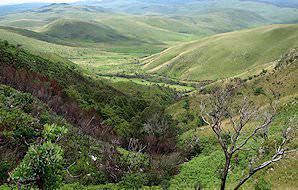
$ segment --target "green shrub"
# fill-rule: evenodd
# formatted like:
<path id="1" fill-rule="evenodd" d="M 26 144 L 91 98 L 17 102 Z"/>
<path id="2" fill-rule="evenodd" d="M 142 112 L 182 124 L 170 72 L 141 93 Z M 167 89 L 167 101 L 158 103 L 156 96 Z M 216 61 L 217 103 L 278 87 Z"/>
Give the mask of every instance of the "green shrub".
<path id="1" fill-rule="evenodd" d="M 0 184 L 2 184 L 7 181 L 5 180 L 8 179 L 9 175 L 8 177 L 8 173 L 9 171 L 11 166 L 10 163 L 2 162 L 0 162 Z"/>
<path id="2" fill-rule="evenodd" d="M 254 94 L 257 95 L 265 94 L 264 89 L 261 87 L 256 88 L 254 90 Z"/>
<path id="3" fill-rule="evenodd" d="M 190 108 L 189 101 L 189 99 L 186 99 L 183 104 L 183 108 L 187 110 Z"/>
<path id="4" fill-rule="evenodd" d="M 265 69 L 264 68 L 260 74 L 263 75 L 267 73 L 268 71 Z"/>
<path id="5" fill-rule="evenodd" d="M 2 134 L 5 138 L 10 139 L 14 139 L 14 144 L 19 144 L 24 143 L 24 139 L 25 140 L 29 143 L 31 142 L 32 137 L 38 136 L 40 135 L 40 131 L 38 129 L 39 127 L 36 119 L 20 110 L 21 109 L 5 109 L 0 108 L 0 128 L 1 130 L 0 135 Z"/>
<path id="6" fill-rule="evenodd" d="M 148 180 L 146 175 L 141 173 L 135 173 L 131 174 L 128 174 L 123 177 L 121 183 L 120 181 L 121 186 L 125 189 L 138 189 L 145 185 L 147 182 L 148 184 Z"/>
<path id="7" fill-rule="evenodd" d="M 67 133 L 67 128 L 66 128 L 63 126 L 59 126 L 55 124 L 49 125 L 50 124 L 46 124 L 44 127 L 43 133 L 43 137 L 47 140 L 50 141 L 54 141 L 60 138 L 62 135 Z"/>
<path id="8" fill-rule="evenodd" d="M 11 176 L 14 181 L 17 182 L 33 181 L 32 184 L 40 188 L 49 189 L 54 189 L 58 187 L 62 182 L 62 174 L 63 154 L 63 150 L 57 145 L 50 142 L 46 142 L 41 145 L 34 145 L 30 147 L 27 153 L 22 161 L 19 165 L 13 172 Z"/>
<path id="9" fill-rule="evenodd" d="M 137 171 L 140 169 L 143 169 L 149 166 L 149 158 L 146 154 L 130 151 L 124 150 L 126 149 L 118 148 L 117 150 L 121 155 L 118 161 L 118 162 L 121 166 L 128 167 L 130 170 Z"/>

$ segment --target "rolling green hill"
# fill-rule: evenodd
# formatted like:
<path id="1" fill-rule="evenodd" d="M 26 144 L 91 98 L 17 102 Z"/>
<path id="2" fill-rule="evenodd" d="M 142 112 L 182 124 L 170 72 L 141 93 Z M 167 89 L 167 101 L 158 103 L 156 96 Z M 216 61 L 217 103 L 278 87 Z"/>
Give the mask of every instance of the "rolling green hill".
<path id="1" fill-rule="evenodd" d="M 33 53 L 39 55 L 52 57 L 57 55 L 72 61 L 82 66 L 95 67 L 118 64 L 122 63 L 133 62 L 136 58 L 147 56 L 161 51 L 165 47 L 161 46 L 154 46 L 150 44 L 140 45 L 133 45 L 126 42 L 121 45 L 118 42 L 116 45 L 111 43 L 97 43 L 75 42 L 71 42 L 53 37 L 40 33 L 18 28 L 6 27 L 0 27 L 0 40 L 6 40 L 10 43 L 16 45 L 20 45 L 24 48 L 29 49 Z"/>
<path id="2" fill-rule="evenodd" d="M 0 26 L 0 28 L 2 31 L 6 31 L 8 33 L 16 34 L 33 39 L 46 42 L 55 44 L 68 45 L 75 45 L 68 42 L 64 41 L 63 41 L 57 38 L 49 36 L 49 35 L 44 34 L 40 33 L 25 29 L 14 27 Z M 20 43 L 22 42 L 20 41 L 19 41 Z M 8 38 L 7 40 L 9 40 Z"/>
<path id="3" fill-rule="evenodd" d="M 119 16 L 121 17 L 115 17 L 101 20 L 100 23 L 101 22 L 106 25 L 109 26 L 120 33 L 125 34 L 129 36 L 134 37 L 137 39 L 145 41 L 149 43 L 162 45 L 161 44 L 173 43 L 181 41 L 189 41 L 196 38 L 196 36 L 189 34 L 181 33 L 162 28 L 163 27 L 154 26 L 150 24 L 143 22 L 141 18 L 140 20 L 135 19 L 140 17 L 124 16 L 125 17 Z"/>
<path id="4" fill-rule="evenodd" d="M 131 41 L 131 43 L 138 43 L 138 39 L 131 39 L 121 34 L 109 27 L 98 23 L 85 22 L 76 20 L 70 20 L 60 19 L 62 20 L 57 20 L 50 24 L 45 27 L 42 31 L 43 34 L 54 37 L 70 41 L 78 41 L 98 43 L 115 43 Z"/>
<path id="5" fill-rule="evenodd" d="M 140 16 L 133 18 L 141 22 L 148 24 L 148 25 L 183 34 L 192 34 L 199 37 L 203 37 L 225 32 L 231 31 L 263 25 L 271 22 L 253 11 L 249 11 L 237 9 L 215 9 L 217 10 L 212 10 L 201 13 L 192 14 L 192 15 L 187 14 L 183 15 L 174 15 L 162 16 L 158 15 Z"/>
<path id="6" fill-rule="evenodd" d="M 273 23 L 290 23 L 297 22 L 297 18 L 296 3 L 290 1 L 268 0 L 247 1 L 239 0 L 219 0 L 215 1 L 211 0 L 194 0 L 160 1 L 127 0 L 115 0 L 113 1 L 103 1 L 96 4 L 103 7 L 113 9 L 111 10 L 120 11 L 132 14 L 136 14 L 147 15 L 145 14 L 154 15 L 156 14 L 161 15 L 195 15 L 203 13 L 209 11 L 220 9 L 239 9 L 243 11 L 251 11 L 261 16 L 266 19 L 268 19 Z"/>
<path id="7" fill-rule="evenodd" d="M 282 53 L 294 47 L 298 46 L 298 25 L 273 25 L 249 30 L 238 31 L 224 34 L 221 34 L 173 47 L 153 56 L 144 59 L 144 67 L 148 72 L 181 79 L 186 80 L 200 80 L 215 79 L 235 76 L 248 71 L 252 71 L 263 66 L 265 67 L 279 57 Z"/>
<path id="8" fill-rule="evenodd" d="M 80 40 L 90 35 L 95 36 L 100 34 L 104 36 L 104 32 L 111 31 L 117 42 L 119 36 L 132 38 L 138 41 L 143 41 L 151 43 L 169 43 L 194 40 L 195 38 L 208 36 L 220 33 L 269 24 L 282 23 L 296 23 L 298 14 L 295 7 L 288 8 L 284 8 L 269 4 L 247 1 L 234 0 L 208 1 L 170 1 L 150 2 L 138 0 L 128 1 L 116 0 L 118 1 L 106 1 L 94 3 L 66 4 L 54 4 L 37 9 L 28 10 L 24 12 L 18 12 L 3 16 L 0 21 L 0 25 L 20 27 L 38 31 L 46 25 L 51 26 L 58 18 L 79 20 L 77 24 L 81 22 L 89 22 L 87 27 L 92 31 L 99 26 L 101 32 L 95 33 L 80 30 Z M 58 27 L 56 24 L 61 25 L 62 21 L 60 19 L 53 27 Z M 102 41 L 97 37 L 94 38 L 89 41 Z M 92 21 L 95 21 L 97 26 L 90 26 L 89 24 L 96 24 Z M 59 32 L 54 35 L 59 37 Z M 76 32 L 80 28 L 75 28 Z M 61 29 L 55 30 L 60 32 Z M 74 36 L 79 36 L 75 33 Z"/>

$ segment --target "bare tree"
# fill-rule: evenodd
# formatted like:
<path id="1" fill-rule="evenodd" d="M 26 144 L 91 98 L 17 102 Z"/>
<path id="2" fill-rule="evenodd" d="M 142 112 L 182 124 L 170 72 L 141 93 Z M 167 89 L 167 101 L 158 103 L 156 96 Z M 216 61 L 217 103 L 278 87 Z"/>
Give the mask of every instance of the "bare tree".
<path id="1" fill-rule="evenodd" d="M 214 89 L 212 93 L 207 96 L 204 103 L 201 103 L 202 118 L 212 129 L 215 134 L 219 144 L 225 155 L 225 165 L 221 177 L 221 190 L 224 190 L 226 186 L 227 177 L 231 168 L 231 163 L 234 158 L 236 165 L 238 161 L 238 152 L 245 151 L 258 152 L 261 150 L 255 150 L 255 148 L 250 146 L 250 142 L 260 138 L 263 141 L 268 141 L 268 132 L 274 119 L 277 114 L 277 107 L 276 100 L 278 96 L 275 93 L 272 99 L 267 97 L 269 103 L 265 106 L 261 106 L 254 102 L 248 93 L 244 95 L 238 91 L 240 84 L 236 85 L 230 85 L 220 88 Z M 246 165 L 248 171 L 239 182 L 234 189 L 237 190 L 249 179 L 256 173 L 266 167 L 284 158 L 286 155 L 295 150 L 290 150 L 287 146 L 290 139 L 290 135 L 292 130 L 288 127 L 280 136 L 283 140 L 279 143 L 276 142 L 276 149 L 271 158 L 265 161 L 262 159 L 260 154 L 256 154 L 250 158 L 250 162 Z"/>

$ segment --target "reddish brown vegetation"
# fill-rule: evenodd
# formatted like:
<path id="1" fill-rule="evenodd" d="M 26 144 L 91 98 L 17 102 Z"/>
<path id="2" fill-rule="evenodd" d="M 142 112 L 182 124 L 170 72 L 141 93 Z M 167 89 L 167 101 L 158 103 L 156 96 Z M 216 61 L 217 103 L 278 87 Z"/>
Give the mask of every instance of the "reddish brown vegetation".
<path id="1" fill-rule="evenodd" d="M 106 126 L 101 125 L 101 118 L 94 109 L 90 110 L 85 110 L 79 107 L 78 103 L 72 98 L 68 96 L 63 93 L 63 88 L 54 80 L 50 80 L 46 77 L 40 75 L 36 73 L 25 70 L 21 70 L 17 69 L 12 66 L 5 66 L 0 67 L 0 82 L 23 92 L 31 93 L 32 94 L 44 102 L 54 111 L 59 115 L 61 115 L 74 125 L 80 127 L 81 129 L 89 134 L 95 135 L 103 140 L 109 141 L 114 140 L 118 138 L 112 127 Z"/>

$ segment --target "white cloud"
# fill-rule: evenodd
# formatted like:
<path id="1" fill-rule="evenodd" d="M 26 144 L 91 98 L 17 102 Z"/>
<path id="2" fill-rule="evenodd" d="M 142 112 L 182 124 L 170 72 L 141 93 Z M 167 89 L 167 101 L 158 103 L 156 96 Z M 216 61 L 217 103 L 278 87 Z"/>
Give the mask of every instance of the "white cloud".
<path id="1" fill-rule="evenodd" d="M 42 2 L 57 3 L 62 3 L 75 2 L 79 0 L 0 0 L 0 5 L 13 4 L 29 3 L 36 2 Z"/>

